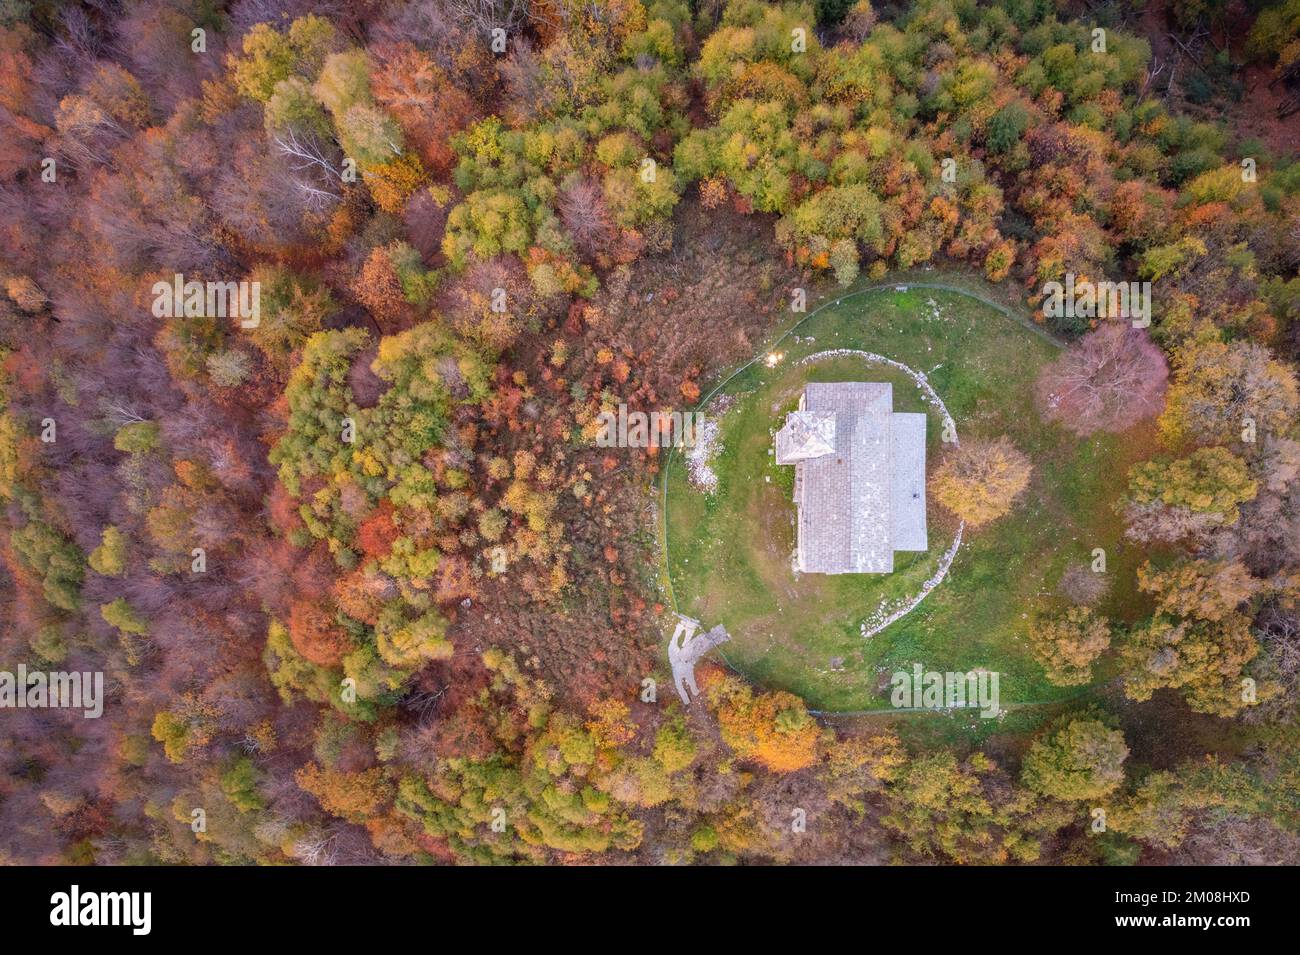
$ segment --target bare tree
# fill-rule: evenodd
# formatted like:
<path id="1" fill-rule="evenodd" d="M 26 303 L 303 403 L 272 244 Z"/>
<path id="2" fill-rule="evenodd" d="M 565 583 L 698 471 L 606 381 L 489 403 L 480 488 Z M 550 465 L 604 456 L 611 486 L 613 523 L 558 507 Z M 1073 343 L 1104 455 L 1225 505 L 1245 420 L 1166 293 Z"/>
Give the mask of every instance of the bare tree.
<path id="1" fill-rule="evenodd" d="M 1067 566 L 1058 583 L 1058 591 L 1074 603 L 1085 606 L 1095 606 L 1104 598 L 1109 588 L 1109 581 L 1105 574 L 1094 572 L 1087 564 L 1075 562 Z"/>
<path id="2" fill-rule="evenodd" d="M 294 843 L 290 851 L 295 858 L 306 865 L 319 866 L 330 866 L 336 862 L 338 835 L 325 830 L 315 830 L 299 839 Z"/>
<path id="3" fill-rule="evenodd" d="M 545 15 L 540 8 L 531 9 L 528 0 L 446 0 L 445 8 L 455 19 L 471 25 L 485 35 L 495 28 L 504 29 L 508 36 L 517 35 L 529 21 L 547 22 L 550 18 Z"/>
<path id="4" fill-rule="evenodd" d="M 614 230 L 599 184 L 585 177 L 575 177 L 566 184 L 559 197 L 559 210 L 561 218 L 578 251 L 590 259 L 602 250 L 607 249 L 614 236 Z"/>
<path id="5" fill-rule="evenodd" d="M 1160 350 L 1142 330 L 1111 322 L 1090 332 L 1056 360 L 1043 368 L 1035 387 L 1041 411 L 1046 419 L 1059 422 L 1077 435 L 1085 436 L 1100 430 L 1120 432 L 1161 411 L 1168 375 L 1168 367 Z"/>
<path id="6" fill-rule="evenodd" d="M 333 180 L 339 180 L 339 172 L 322 147 L 314 138 L 299 136 L 295 130 L 288 128 L 274 134 L 272 141 L 278 152 L 289 158 L 292 168 L 296 171 L 303 171 L 315 168 L 325 173 Z"/>
<path id="7" fill-rule="evenodd" d="M 1243 712 L 1242 721 L 1250 723 L 1281 723 L 1292 718 L 1296 711 L 1300 692 L 1300 613 L 1277 602 L 1266 607 L 1256 619 L 1256 631 L 1263 653 L 1266 673 L 1279 684 L 1279 692 Z"/>

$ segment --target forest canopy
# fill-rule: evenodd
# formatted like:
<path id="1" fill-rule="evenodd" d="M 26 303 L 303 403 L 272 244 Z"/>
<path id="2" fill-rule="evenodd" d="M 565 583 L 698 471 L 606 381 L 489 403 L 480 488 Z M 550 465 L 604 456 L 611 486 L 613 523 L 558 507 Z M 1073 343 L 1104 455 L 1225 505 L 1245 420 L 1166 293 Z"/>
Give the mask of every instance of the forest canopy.
<path id="1" fill-rule="evenodd" d="M 741 0 L 383 0 L 373 3 L 135 0 L 119 3 L 0 3 L 0 581 L 8 614 L 0 665 L 104 673 L 104 716 L 31 708 L 0 713 L 0 862 L 54 864 L 949 862 L 967 864 L 1235 861 L 1219 830 L 1240 826 L 1265 862 L 1300 859 L 1300 385 L 1300 163 L 1277 123 L 1249 131 L 1231 122 L 1248 71 L 1286 107 L 1300 79 L 1300 13 L 1294 0 L 1257 4 L 1236 24 L 1222 2 L 1179 4 L 1169 23 L 1147 30 L 1138 4 L 947 0 L 902 4 Z M 1104 587 L 1062 558 L 1055 605 L 1035 604 L 1033 655 L 1050 683 L 1089 688 L 1088 703 L 1008 722 L 999 738 L 918 733 L 888 718 L 832 725 L 792 691 L 754 684 L 707 660 L 690 707 L 676 700 L 663 651 L 672 609 L 657 573 L 658 450 L 601 449 L 592 438 L 600 415 L 616 407 L 684 412 L 786 324 L 793 289 L 823 296 L 928 270 L 974 282 L 1062 349 L 1034 384 L 1042 428 L 1137 449 L 1099 506 L 1132 548 Z M 977 535 L 1008 520 L 1042 471 L 983 420 L 937 468 L 932 494 Z M 1043 309 L 1044 285 L 1071 277 L 1152 283 L 1150 327 Z M 174 280 L 232 289 L 226 309 L 155 308 L 154 287 Z M 1166 33 L 1233 51 L 1169 72 Z M 1107 585 L 1131 596 L 1132 620 L 1094 610 Z M 1094 804 L 1107 806 L 1107 834 L 1093 839 L 1087 824 Z"/>

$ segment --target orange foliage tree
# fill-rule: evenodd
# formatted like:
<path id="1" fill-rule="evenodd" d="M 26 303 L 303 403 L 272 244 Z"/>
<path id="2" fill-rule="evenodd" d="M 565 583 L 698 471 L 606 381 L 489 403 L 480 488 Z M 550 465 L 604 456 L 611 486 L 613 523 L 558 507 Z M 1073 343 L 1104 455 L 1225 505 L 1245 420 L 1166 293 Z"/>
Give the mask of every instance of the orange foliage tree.
<path id="1" fill-rule="evenodd" d="M 808 767 L 817 760 L 821 729 L 799 697 L 784 691 L 768 691 L 756 695 L 749 685 L 715 667 L 701 668 L 703 695 L 717 718 L 723 741 L 743 759 L 752 760 L 775 772 L 791 772 Z"/>

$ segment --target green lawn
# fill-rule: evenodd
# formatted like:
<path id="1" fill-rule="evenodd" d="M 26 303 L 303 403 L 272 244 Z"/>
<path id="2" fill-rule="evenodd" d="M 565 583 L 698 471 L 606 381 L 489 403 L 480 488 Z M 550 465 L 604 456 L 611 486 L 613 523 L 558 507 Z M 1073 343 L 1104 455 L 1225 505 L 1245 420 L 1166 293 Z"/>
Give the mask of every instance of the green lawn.
<path id="1" fill-rule="evenodd" d="M 937 671 L 997 670 L 1003 705 L 1060 701 L 1081 691 L 1051 686 L 1027 650 L 1026 636 L 1035 614 L 1065 606 L 1054 590 L 1061 570 L 1071 561 L 1090 561 L 1093 548 L 1104 547 L 1114 586 L 1103 610 L 1119 620 L 1136 619 L 1140 606 L 1131 585 L 1137 552 L 1125 547 L 1112 505 L 1131 463 L 1142 457 L 1150 437 L 1145 431 L 1080 441 L 1060 428 L 1043 424 L 1033 407 L 1031 389 L 1039 367 L 1056 353 L 1056 345 L 973 298 L 950 292 L 892 288 L 861 293 L 815 312 L 774 347 L 785 358 L 773 369 L 758 361 L 735 376 L 719 391 L 730 403 L 720 420 L 723 449 L 713 463 L 719 490 L 707 495 L 690 485 L 679 453 L 666 466 L 666 558 L 677 609 L 712 625 L 723 622 L 734 639 L 720 650 L 729 664 L 758 684 L 791 690 L 817 709 L 839 712 L 888 709 L 888 676 L 917 662 Z M 942 453 L 941 420 L 904 373 L 847 356 L 797 367 L 799 357 L 840 348 L 864 350 L 895 359 L 926 375 L 955 418 L 959 436 L 1007 434 L 1036 465 L 1030 488 L 1007 518 L 967 535 L 945 581 L 911 613 L 867 641 L 859 626 L 883 601 L 916 592 L 952 541 L 956 523 L 932 501 L 929 512 L 929 553 L 897 555 L 892 575 L 805 575 L 796 580 L 790 566 L 794 537 L 791 469 L 774 465 L 770 438 L 808 380 L 892 381 L 896 411 L 928 411 L 928 471 Z"/>

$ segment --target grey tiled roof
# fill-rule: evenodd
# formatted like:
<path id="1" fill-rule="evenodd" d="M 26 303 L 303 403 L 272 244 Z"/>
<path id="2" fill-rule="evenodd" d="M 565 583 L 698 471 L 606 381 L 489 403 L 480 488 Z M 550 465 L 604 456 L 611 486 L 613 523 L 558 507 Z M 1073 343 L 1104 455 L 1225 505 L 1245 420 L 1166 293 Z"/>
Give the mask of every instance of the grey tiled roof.
<path id="1" fill-rule="evenodd" d="M 928 549 L 927 536 L 925 487 L 926 415 L 919 413 L 904 413 L 894 412 L 891 420 L 893 468 L 891 494 L 893 550 L 898 551 L 924 551 Z"/>
<path id="2" fill-rule="evenodd" d="M 892 386 L 886 383 L 840 382 L 806 384 L 799 411 L 793 413 L 777 436 L 777 463 L 792 461 L 796 466 L 795 501 L 798 508 L 798 567 L 809 573 L 883 573 L 892 571 L 894 550 L 926 550 L 924 481 L 925 415 L 892 412 Z M 829 421 L 835 425 L 829 450 L 822 451 Z"/>
<path id="3" fill-rule="evenodd" d="M 799 410 L 791 413 L 776 437 L 776 464 L 785 465 L 830 453 L 835 450 L 836 416 L 834 412 L 820 412 Z"/>

